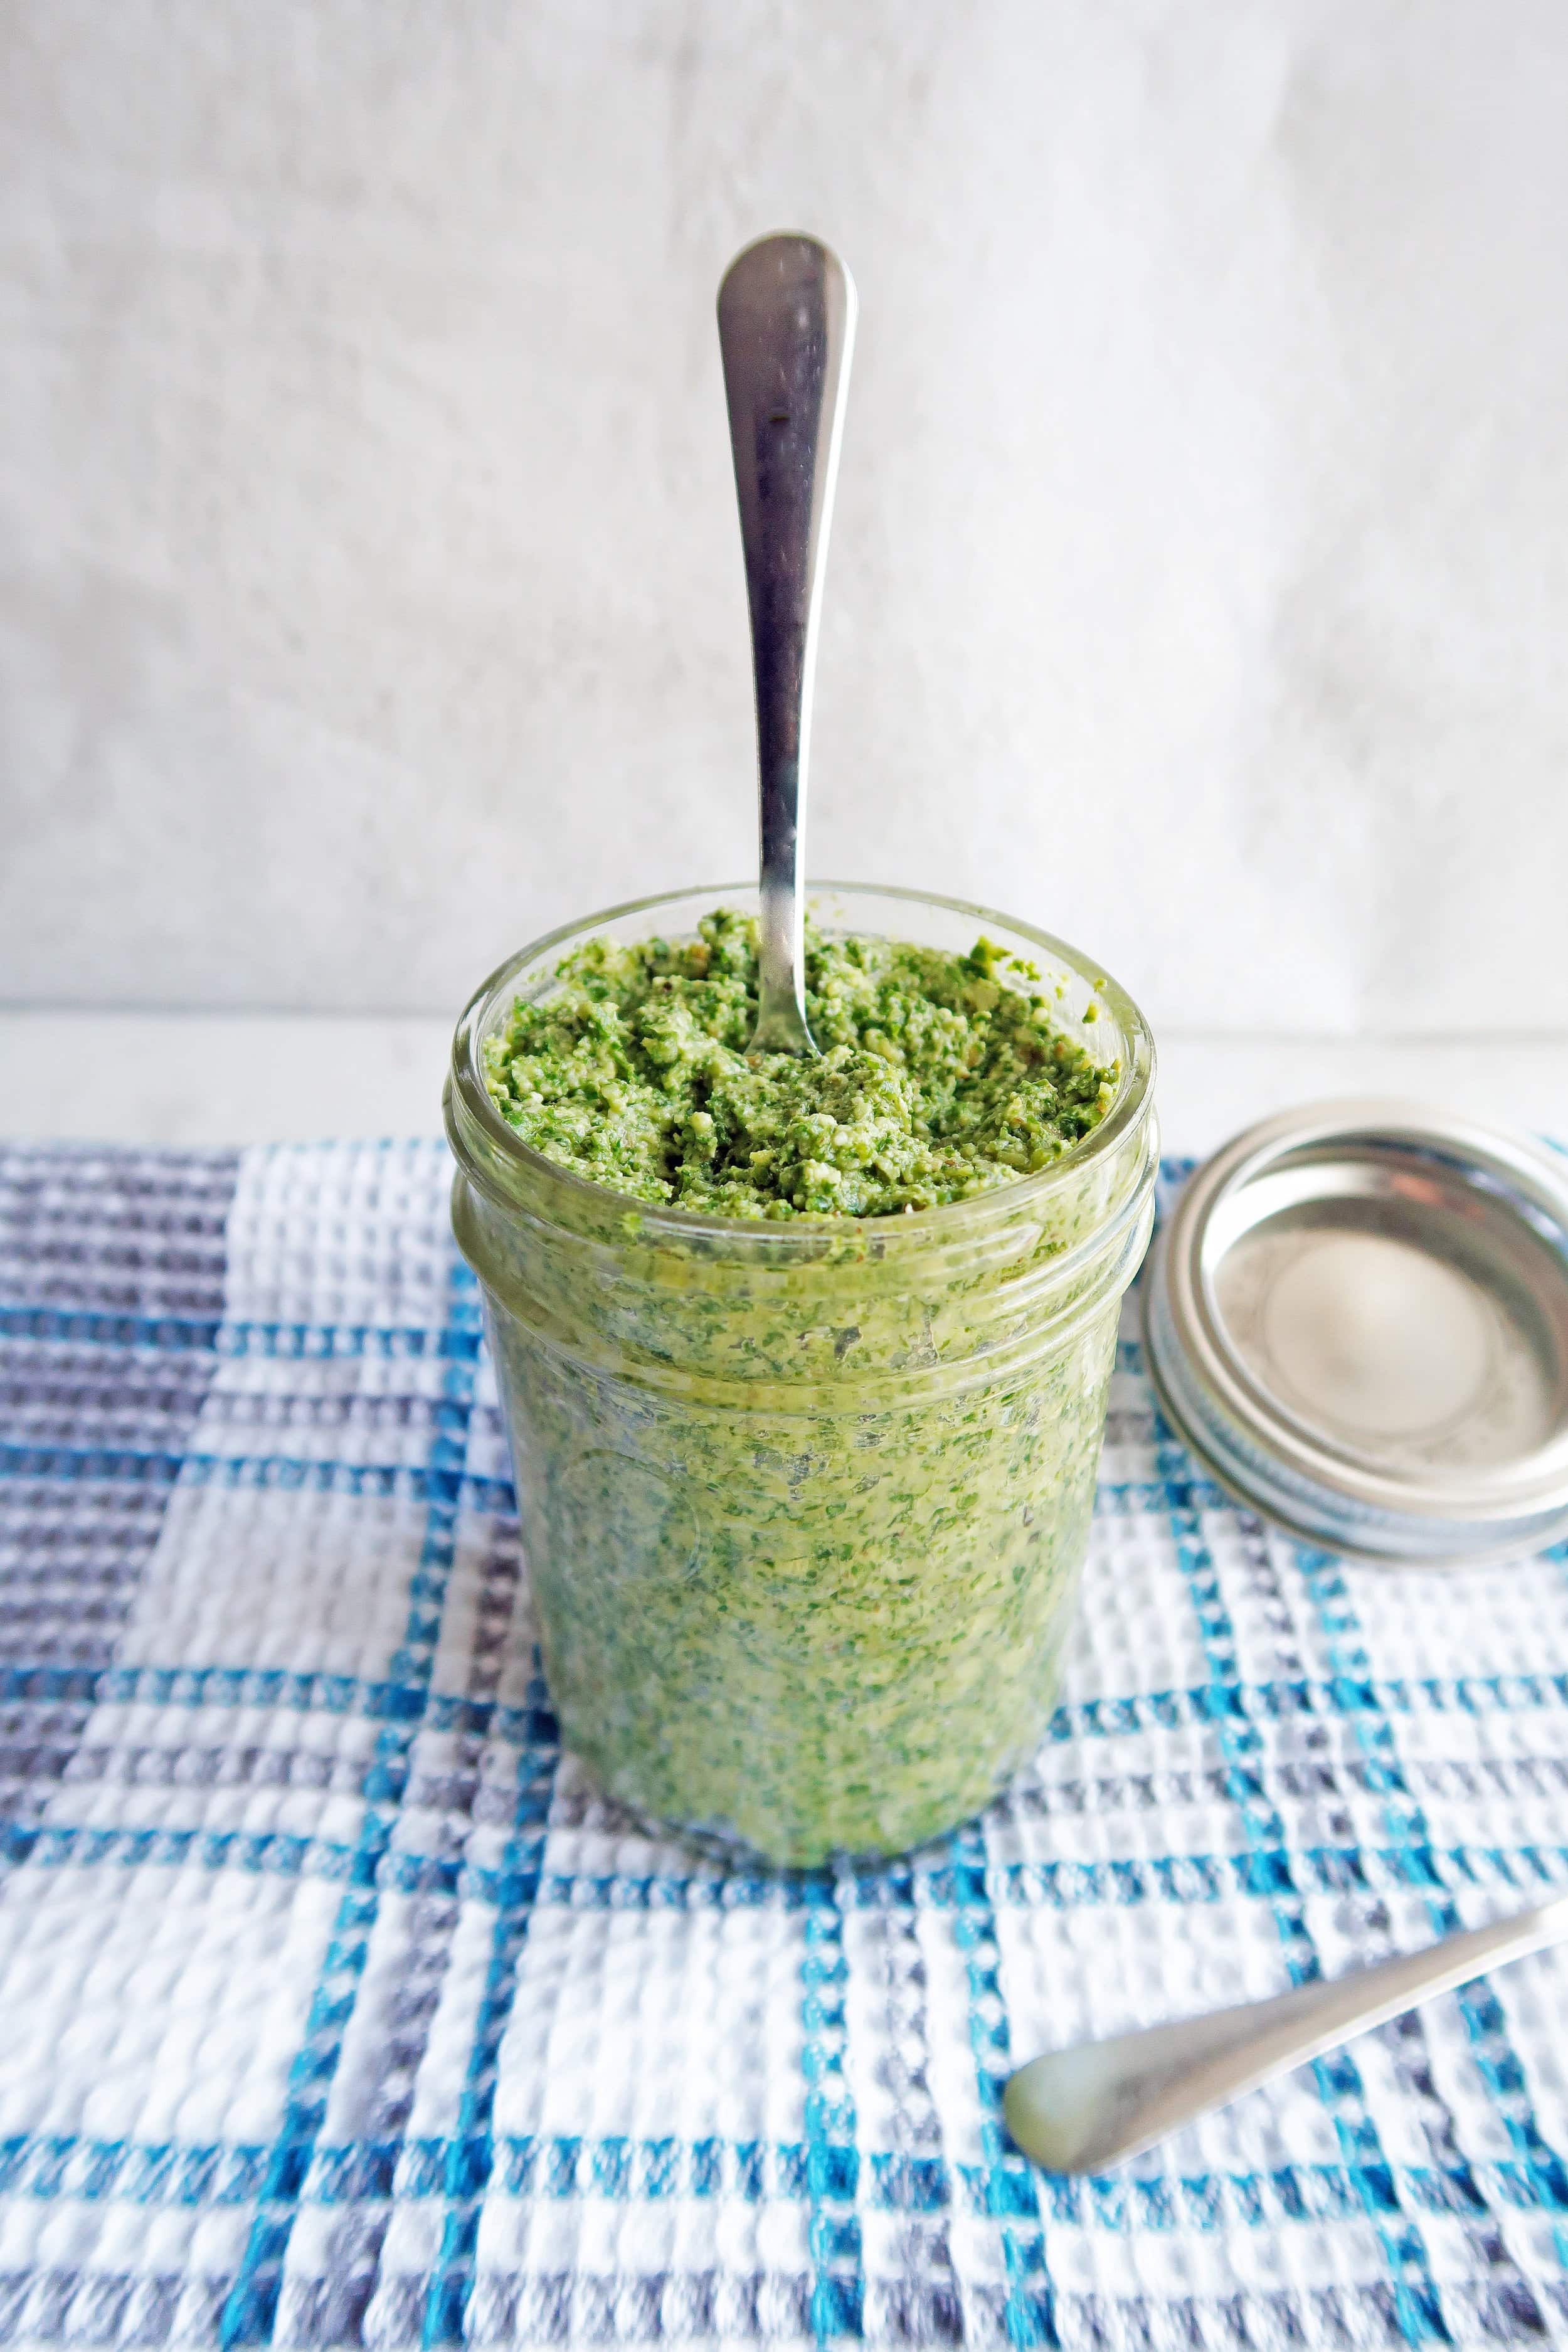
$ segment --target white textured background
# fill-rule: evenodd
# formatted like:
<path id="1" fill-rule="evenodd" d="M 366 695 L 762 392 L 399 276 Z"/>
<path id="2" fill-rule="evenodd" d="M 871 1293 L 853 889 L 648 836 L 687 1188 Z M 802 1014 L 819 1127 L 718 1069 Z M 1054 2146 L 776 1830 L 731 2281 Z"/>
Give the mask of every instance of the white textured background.
<path id="1" fill-rule="evenodd" d="M 1075 936 L 1126 979 L 1163 1030 L 1425 1035 L 1509 1019 L 1542 1036 L 1568 1029 L 1562 905 L 1568 855 L 1568 13 L 1558 0 L 2 0 L 4 320 L 0 320 L 0 996 L 16 1003 L 448 1013 L 498 956 L 542 927 L 621 896 L 745 870 L 752 856 L 749 677 L 711 294 L 729 254 L 768 226 L 810 226 L 842 248 L 863 297 L 818 700 L 813 829 L 817 869 L 969 892 Z"/>

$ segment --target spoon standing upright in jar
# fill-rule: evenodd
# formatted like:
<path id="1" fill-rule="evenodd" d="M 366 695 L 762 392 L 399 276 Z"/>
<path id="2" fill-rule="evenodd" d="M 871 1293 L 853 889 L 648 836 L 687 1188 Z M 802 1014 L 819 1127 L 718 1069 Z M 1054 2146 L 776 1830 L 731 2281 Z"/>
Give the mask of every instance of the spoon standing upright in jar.
<path id="1" fill-rule="evenodd" d="M 808 236 L 781 233 L 749 245 L 731 263 L 720 286 L 718 318 L 747 578 L 754 668 L 760 792 L 759 1015 L 749 1051 L 816 1054 L 805 1013 L 804 955 L 804 828 L 811 702 L 822 585 L 857 309 L 854 283 L 836 254 Z"/>

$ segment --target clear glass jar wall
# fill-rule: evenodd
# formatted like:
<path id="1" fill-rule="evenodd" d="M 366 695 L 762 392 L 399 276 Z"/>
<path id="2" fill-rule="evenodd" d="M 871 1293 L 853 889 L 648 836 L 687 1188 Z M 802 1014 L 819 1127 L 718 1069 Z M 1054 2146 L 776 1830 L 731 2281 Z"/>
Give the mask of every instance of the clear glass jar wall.
<path id="1" fill-rule="evenodd" d="M 588 1182 L 531 1150 L 499 1117 L 484 1087 L 479 1050 L 520 995 L 544 992 L 563 956 L 586 938 L 685 937 L 717 906 L 755 908 L 754 887 L 647 900 L 551 935 L 504 966 L 475 997 L 458 1030 L 447 1101 L 458 1240 L 483 1286 L 550 1686 L 565 1740 L 617 1801 L 714 1850 L 792 1865 L 906 1850 L 981 1809 L 1036 1748 L 1050 1711 L 1089 1529 L 1121 1299 L 1148 1242 L 1155 1159 L 1151 1040 L 1134 1004 L 1070 947 L 964 903 L 842 885 L 812 890 L 821 925 L 967 952 L 981 931 L 1038 967 L 1061 1025 L 1121 1069 L 1115 1102 L 1100 1127 L 1060 1163 L 987 1194 L 901 1218 L 747 1223 L 647 1206 Z"/>

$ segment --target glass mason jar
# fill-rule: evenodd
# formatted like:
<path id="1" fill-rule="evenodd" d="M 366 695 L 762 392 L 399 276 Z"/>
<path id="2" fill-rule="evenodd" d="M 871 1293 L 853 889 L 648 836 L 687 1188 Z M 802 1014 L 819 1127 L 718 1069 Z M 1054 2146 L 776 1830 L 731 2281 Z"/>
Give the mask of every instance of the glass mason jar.
<path id="1" fill-rule="evenodd" d="M 480 1055 L 519 996 L 544 993 L 563 956 L 589 939 L 686 938 L 719 906 L 756 909 L 754 887 L 672 895 L 615 909 L 539 940 L 486 981 L 458 1024 L 446 1098 L 458 1241 L 482 1285 L 550 1688 L 563 1738 L 615 1800 L 714 1852 L 793 1866 L 907 1850 L 981 1810 L 1036 1749 L 1050 1713 L 1090 1521 L 1120 1303 L 1148 1243 L 1156 1158 L 1151 1037 L 1134 1003 L 1070 946 L 980 908 L 900 891 L 826 885 L 811 892 L 819 925 L 967 953 L 981 932 L 1037 967 L 1058 1024 L 1121 1074 L 1103 1121 L 1059 1162 L 1002 1188 L 919 1213 L 865 1220 L 742 1221 L 649 1205 L 588 1181 L 528 1147 L 489 1101 Z"/>

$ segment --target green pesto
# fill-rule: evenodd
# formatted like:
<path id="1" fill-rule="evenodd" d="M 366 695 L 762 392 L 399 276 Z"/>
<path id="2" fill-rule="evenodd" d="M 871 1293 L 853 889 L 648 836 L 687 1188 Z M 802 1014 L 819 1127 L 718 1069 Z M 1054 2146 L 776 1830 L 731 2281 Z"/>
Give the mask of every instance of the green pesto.
<path id="1" fill-rule="evenodd" d="M 924 1381 L 904 1401 L 877 1394 L 847 1349 L 837 1396 L 826 1384 L 795 1413 L 705 1394 L 661 1394 L 576 1363 L 491 1305 L 491 1339 L 518 1468 L 519 1501 L 547 1682 L 563 1740 L 613 1799 L 720 1853 L 795 1866 L 910 1850 L 984 1808 L 1035 1755 L 1050 1720 L 1090 1524 L 1118 1318 L 1114 1297 L 1035 1363 L 988 1381 Z M 721 1349 L 727 1334 L 716 1315 L 710 1336 Z M 799 1339 L 781 1317 L 779 1339 Z"/>
<path id="2" fill-rule="evenodd" d="M 785 1219 L 800 1214 L 872 1218 L 961 1201 L 1051 1164 L 1098 1124 L 1113 1097 L 1117 1076 L 1056 1026 L 1047 1003 L 1026 985 L 1037 976 L 982 938 L 966 957 L 877 938 L 807 936 L 807 1013 L 820 1057 L 746 1054 L 758 1011 L 755 919 L 723 910 L 705 918 L 695 940 L 591 941 L 565 959 L 543 998 L 517 1003 L 504 1031 L 486 1045 L 486 1083 L 500 1111 L 531 1146 L 583 1176 L 636 1199 L 725 1217 Z"/>
<path id="3" fill-rule="evenodd" d="M 612 1797 L 720 1852 L 795 1865 L 909 1849 L 981 1809 L 1035 1752 L 1049 1717 L 1090 1520 L 1119 1308 L 1147 1227 L 1117 1223 L 1147 1172 L 1150 1133 L 1134 1122 L 1106 1152 L 1085 1152 L 1044 1195 L 1016 1180 L 1061 1160 L 1099 1124 L 1121 1082 L 1055 1027 L 1032 972 L 983 940 L 967 957 L 872 938 L 812 939 L 807 978 L 819 1062 L 744 1055 L 755 1012 L 755 934 L 748 919 L 721 912 L 692 940 L 579 948 L 536 1002 L 519 1003 L 484 1066 L 492 1100 L 540 1153 L 608 1191 L 563 1187 L 552 1167 L 519 1161 L 509 1198 L 459 1174 L 454 1213 L 463 1249 L 482 1277 L 547 1678 L 564 1739 Z M 691 1228 L 657 1217 L 663 1203 L 734 1221 Z M 948 1204 L 942 1218 L 918 1223 L 900 1213 Z"/>

